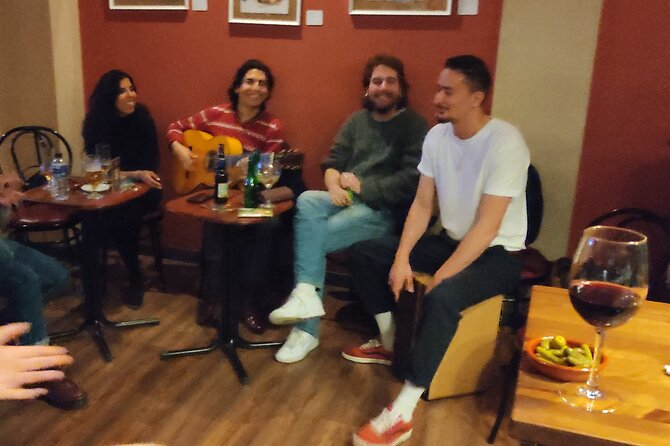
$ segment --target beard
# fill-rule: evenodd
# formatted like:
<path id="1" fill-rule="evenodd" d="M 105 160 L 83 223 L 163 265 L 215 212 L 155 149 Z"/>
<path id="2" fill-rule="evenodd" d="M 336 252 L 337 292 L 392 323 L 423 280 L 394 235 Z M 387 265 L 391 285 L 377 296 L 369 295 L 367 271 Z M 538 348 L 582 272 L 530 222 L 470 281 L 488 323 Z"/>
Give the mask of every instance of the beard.
<path id="1" fill-rule="evenodd" d="M 383 105 L 379 105 L 372 97 L 366 96 L 364 100 L 364 107 L 368 110 L 372 112 L 376 112 L 381 114 L 385 114 L 389 112 L 398 108 L 400 97 L 390 98 L 389 102 Z"/>

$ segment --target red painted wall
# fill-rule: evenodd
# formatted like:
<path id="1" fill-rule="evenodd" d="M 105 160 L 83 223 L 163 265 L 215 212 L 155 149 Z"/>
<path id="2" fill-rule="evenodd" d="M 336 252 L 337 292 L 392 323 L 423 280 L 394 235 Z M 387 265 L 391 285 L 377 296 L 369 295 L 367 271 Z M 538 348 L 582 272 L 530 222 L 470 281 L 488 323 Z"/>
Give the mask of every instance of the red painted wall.
<path id="1" fill-rule="evenodd" d="M 227 99 L 226 91 L 236 68 L 247 58 L 260 58 L 272 68 L 276 78 L 276 87 L 268 108 L 284 121 L 288 143 L 307 152 L 305 176 L 309 187 L 322 187 L 319 163 L 327 151 L 335 133 L 345 118 L 359 106 L 362 95 L 361 72 L 367 58 L 380 51 L 396 55 L 404 61 L 411 88 L 410 104 L 432 122 L 432 99 L 437 74 L 447 56 L 465 53 L 476 54 L 488 62 L 494 73 L 503 0 L 488 0 L 480 4 L 480 14 L 476 16 L 420 17 L 349 16 L 347 0 L 303 0 L 303 10 L 319 9 L 324 11 L 324 27 L 227 24 L 227 0 L 209 0 L 209 12 L 128 11 L 108 10 L 108 0 L 79 0 L 85 92 L 88 97 L 99 75 L 112 68 L 120 68 L 132 74 L 139 88 L 140 101 L 149 106 L 158 126 L 160 142 L 165 143 L 163 131 L 171 121 Z M 165 244 L 170 247 L 191 249 L 199 246 L 198 225 L 170 217 L 166 225 Z M 162 153 L 161 176 L 168 177 L 170 156 L 165 147 Z"/>
<path id="2" fill-rule="evenodd" d="M 583 228 L 595 217 L 617 207 L 644 207 L 670 215 L 670 70 L 670 4 L 665 0 L 644 0 L 633 2 L 605 1 L 602 12 L 591 92 L 570 233 L 569 253 L 573 253 Z"/>

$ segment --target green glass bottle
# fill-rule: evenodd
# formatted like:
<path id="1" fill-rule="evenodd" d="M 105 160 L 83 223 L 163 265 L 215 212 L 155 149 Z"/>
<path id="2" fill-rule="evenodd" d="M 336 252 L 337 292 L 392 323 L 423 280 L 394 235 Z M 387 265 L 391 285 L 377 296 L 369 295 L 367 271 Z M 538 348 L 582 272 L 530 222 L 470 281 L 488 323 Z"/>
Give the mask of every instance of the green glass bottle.
<path id="1" fill-rule="evenodd" d="M 260 157 L 260 152 L 256 150 L 249 156 L 247 175 L 244 184 L 244 207 L 249 208 L 254 208 L 258 203 L 258 192 L 261 185 L 257 175 L 257 169 Z"/>

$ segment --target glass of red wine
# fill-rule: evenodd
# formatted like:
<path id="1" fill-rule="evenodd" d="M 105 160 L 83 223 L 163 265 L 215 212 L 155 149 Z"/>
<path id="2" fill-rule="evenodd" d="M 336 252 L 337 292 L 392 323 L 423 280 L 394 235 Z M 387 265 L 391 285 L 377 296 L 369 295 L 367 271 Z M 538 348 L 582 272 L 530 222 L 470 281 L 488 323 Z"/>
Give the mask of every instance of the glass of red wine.
<path id="1" fill-rule="evenodd" d="M 570 405 L 592 412 L 608 413 L 614 411 L 621 399 L 613 390 L 602 390 L 599 386 L 599 365 L 606 330 L 624 324 L 635 314 L 647 296 L 648 286 L 648 254 L 647 237 L 635 231 L 617 227 L 596 226 L 585 229 L 574 256 L 570 272 L 569 294 L 572 305 L 579 315 L 596 330 L 596 339 L 593 348 L 593 358 L 587 383 L 566 383 L 559 391 L 561 398 Z"/>

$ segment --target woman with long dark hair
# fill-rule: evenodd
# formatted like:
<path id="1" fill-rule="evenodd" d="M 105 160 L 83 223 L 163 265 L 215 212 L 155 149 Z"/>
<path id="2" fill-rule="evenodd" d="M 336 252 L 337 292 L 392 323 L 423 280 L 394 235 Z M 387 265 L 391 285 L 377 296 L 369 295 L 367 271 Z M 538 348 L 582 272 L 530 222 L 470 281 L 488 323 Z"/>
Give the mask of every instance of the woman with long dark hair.
<path id="1" fill-rule="evenodd" d="M 154 188 L 138 200 L 133 201 L 123 208 L 115 210 L 114 218 L 106 219 L 111 222 L 106 232 L 110 240 L 115 243 L 128 270 L 130 287 L 124 298 L 125 304 L 132 308 L 139 308 L 143 300 L 142 277 L 138 259 L 138 242 L 141 218 L 143 214 L 150 212 L 158 207 L 161 197 L 161 187 L 160 178 L 156 173 L 159 163 L 159 153 L 155 123 L 146 106 L 137 102 L 137 92 L 135 83 L 129 74 L 116 69 L 107 72 L 100 78 L 89 99 L 89 109 L 83 124 L 83 134 L 86 153 L 95 154 L 97 144 L 109 144 L 112 158 L 120 157 L 121 177 L 143 182 Z"/>

